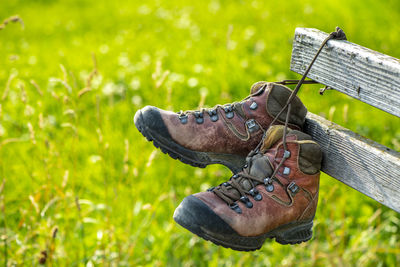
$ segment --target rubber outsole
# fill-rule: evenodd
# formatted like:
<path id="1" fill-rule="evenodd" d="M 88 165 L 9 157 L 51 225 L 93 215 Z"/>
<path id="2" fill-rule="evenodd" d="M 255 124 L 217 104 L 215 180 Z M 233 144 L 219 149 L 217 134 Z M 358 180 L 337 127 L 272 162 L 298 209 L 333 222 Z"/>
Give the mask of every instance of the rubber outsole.
<path id="1" fill-rule="evenodd" d="M 158 131 L 154 130 L 146 124 L 142 110 L 138 110 L 134 118 L 134 124 L 139 131 L 148 141 L 152 142 L 155 147 L 160 149 L 165 154 L 169 155 L 171 158 L 179 160 L 184 163 L 195 167 L 204 168 L 208 165 L 215 164 L 221 164 L 227 166 L 234 174 L 240 171 L 245 163 L 245 157 L 237 155 L 194 151 L 186 148 L 174 142 L 167 131 L 168 130 Z M 161 117 L 159 114 L 160 119 L 158 121 L 159 124 L 163 124 Z M 162 125 L 162 129 L 166 129 L 165 125 Z M 153 125 L 154 121 L 152 121 Z"/>
<path id="2" fill-rule="evenodd" d="M 174 219 L 177 223 L 191 232 L 208 241 L 210 241 L 217 245 L 240 251 L 254 251 L 260 249 L 266 240 L 267 239 L 273 239 L 277 242 L 284 245 L 289 244 L 293 245 L 308 241 L 312 238 L 312 231 L 313 221 L 293 222 L 283 225 L 269 232 L 259 236 L 248 237 L 239 235 L 225 222 L 200 200 L 193 196 L 186 197 L 176 210 L 174 214 Z M 201 215 L 199 215 L 199 210 L 202 210 Z M 217 223 L 219 229 L 215 229 Z M 218 222 L 219 218 L 222 222 Z"/>

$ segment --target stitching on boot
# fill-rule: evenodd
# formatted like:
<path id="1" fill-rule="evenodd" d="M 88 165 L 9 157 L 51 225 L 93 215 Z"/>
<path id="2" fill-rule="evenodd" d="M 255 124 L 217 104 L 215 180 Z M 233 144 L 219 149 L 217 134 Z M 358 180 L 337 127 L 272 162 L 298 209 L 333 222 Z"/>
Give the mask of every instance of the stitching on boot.
<path id="1" fill-rule="evenodd" d="M 295 200 L 287 202 L 282 200 L 275 195 L 272 195 L 271 198 L 275 200 L 277 202 L 287 207 L 289 207 L 293 205 L 294 201 Z"/>
<path id="2" fill-rule="evenodd" d="M 226 119 L 222 116 L 224 124 L 230 129 L 233 134 L 241 140 L 244 141 L 248 141 L 250 139 L 250 135 L 248 131 L 246 126 L 246 136 L 241 133 L 236 129 L 231 122 L 226 121 Z"/>
<path id="3" fill-rule="evenodd" d="M 246 135 L 243 134 L 239 132 L 237 128 L 230 122 L 226 120 L 227 119 L 223 117 L 225 116 L 221 116 L 224 123 L 233 133 L 233 134 L 241 140 L 243 141 L 247 141 L 250 139 L 251 135 L 248 128 L 246 124 L 245 125 L 246 131 Z M 258 125 L 259 129 L 259 130 L 255 131 L 254 134 L 258 133 L 261 129 L 261 131 L 264 131 L 262 126 L 255 120 L 253 121 Z"/>
<path id="4" fill-rule="evenodd" d="M 300 144 L 304 142 L 305 143 L 311 143 L 319 145 L 319 144 L 312 140 L 302 140 L 298 141 L 296 135 L 294 135 L 296 138 L 296 140 L 287 140 L 286 143 L 296 143 L 298 146 L 298 151 L 296 159 L 297 168 L 298 170 L 302 175 L 313 176 L 317 175 L 320 172 L 318 172 L 314 174 L 307 174 L 302 171 L 299 164 L 300 155 L 300 151 L 301 147 Z M 277 157 L 278 151 L 281 146 L 283 146 L 283 142 L 280 142 L 276 148 L 274 156 L 275 159 Z M 289 133 L 288 136 L 291 136 Z"/>
<path id="5" fill-rule="evenodd" d="M 318 190 L 315 195 L 312 199 L 312 200 L 308 205 L 300 216 L 297 220 L 301 220 L 305 218 L 302 216 L 305 216 L 310 209 L 314 206 L 313 204 L 318 201 L 319 190 Z M 317 203 L 315 203 L 315 208 L 317 207 Z"/>
<path id="6" fill-rule="evenodd" d="M 312 196 L 311 192 L 310 192 L 306 189 L 302 187 L 299 188 L 305 193 L 306 197 L 309 201 L 312 201 L 313 200 L 313 196 Z"/>
<path id="7" fill-rule="evenodd" d="M 300 166 L 299 162 L 300 158 L 300 154 L 301 146 L 302 141 L 310 141 L 314 144 L 317 144 L 320 148 L 319 144 L 312 140 L 299 140 L 301 141 L 296 141 L 298 144 L 298 153 L 296 162 L 298 170 L 299 172 L 300 170 L 301 174 L 309 176 L 316 176 L 314 175 L 319 174 L 319 170 L 317 173 L 313 174 L 308 174 L 304 173 Z"/>
<path id="8" fill-rule="evenodd" d="M 271 198 L 280 204 L 285 206 L 288 207 L 292 206 L 294 202 L 294 200 L 289 194 L 289 198 L 291 198 L 291 201 L 287 202 L 282 200 L 275 195 L 269 195 L 263 192 L 261 193 L 264 194 L 264 195 Z M 275 167 L 271 162 L 269 158 L 270 157 L 266 157 L 272 168 L 275 169 Z M 280 183 L 277 184 L 282 187 L 285 192 L 286 190 L 282 184 Z M 283 179 L 282 178 L 279 174 L 279 178 Z M 288 180 L 287 178 L 284 179 Z"/>

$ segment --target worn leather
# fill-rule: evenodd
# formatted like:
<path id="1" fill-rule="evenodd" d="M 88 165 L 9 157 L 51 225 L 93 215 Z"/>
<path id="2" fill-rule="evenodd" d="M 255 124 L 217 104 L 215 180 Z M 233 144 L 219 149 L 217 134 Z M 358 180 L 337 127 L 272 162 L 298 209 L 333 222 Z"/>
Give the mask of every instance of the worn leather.
<path id="1" fill-rule="evenodd" d="M 193 113 L 188 113 L 188 123 L 182 124 L 177 113 L 161 110 L 159 110 L 164 123 L 167 128 L 170 135 L 174 141 L 184 147 L 195 151 L 204 152 L 226 153 L 230 154 L 247 155 L 251 150 L 255 148 L 260 141 L 265 129 L 269 126 L 274 118 L 273 116 L 278 108 L 280 102 L 284 103 L 286 99 L 280 99 L 286 97 L 291 93 L 289 88 L 277 84 L 264 82 L 256 86 L 260 89 L 241 102 L 241 112 L 235 112 L 234 117 L 229 119 L 226 114 L 222 106 L 217 106 L 218 121 L 212 122 L 208 113 L 204 112 L 204 122 L 201 124 L 196 123 L 196 119 Z M 292 129 L 301 129 L 307 111 L 303 104 L 298 104 L 291 112 L 294 121 L 299 122 L 299 125 L 289 124 Z M 245 122 L 253 118 L 258 126 L 258 130 L 250 132 Z M 257 109 L 253 110 L 250 107 L 253 102 L 257 102 Z M 279 120 L 274 124 L 283 124 L 283 120 Z M 267 103 L 272 103 L 270 108 Z M 295 100 L 301 103 L 300 99 Z M 279 102 L 275 101 L 279 97 Z"/>
<path id="2" fill-rule="evenodd" d="M 280 226 L 291 222 L 312 220 L 315 214 L 318 200 L 318 193 L 320 172 L 318 171 L 314 174 L 306 174 L 302 172 L 299 166 L 299 157 L 301 143 L 298 143 L 297 136 L 290 133 L 287 137 L 287 147 L 291 154 L 279 170 L 276 176 L 282 184 L 274 182 L 274 192 L 267 192 L 263 184 L 256 186 L 264 198 L 260 201 L 255 201 L 250 195 L 249 198 L 253 204 L 253 208 L 247 208 L 244 203 L 237 201 L 237 202 L 243 213 L 239 214 L 233 210 L 220 198 L 214 192 L 204 192 L 193 195 L 209 206 L 220 218 L 221 218 L 239 234 L 243 236 L 258 236 L 266 233 Z M 264 155 L 274 169 L 277 167 L 283 156 L 284 150 L 282 140 L 271 147 Z M 292 180 L 301 188 L 293 197 L 293 201 L 291 200 L 287 186 Z M 289 167 L 291 172 L 287 175 L 283 174 L 284 167 Z"/>

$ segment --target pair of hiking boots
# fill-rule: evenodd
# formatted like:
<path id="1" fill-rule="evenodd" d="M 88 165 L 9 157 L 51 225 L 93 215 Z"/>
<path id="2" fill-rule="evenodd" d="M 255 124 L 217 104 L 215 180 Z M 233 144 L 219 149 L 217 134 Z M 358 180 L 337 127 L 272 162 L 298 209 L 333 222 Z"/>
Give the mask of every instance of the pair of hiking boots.
<path id="1" fill-rule="evenodd" d="M 308 241 L 312 236 L 312 227 L 318 201 L 319 179 L 322 155 L 320 147 L 311 137 L 301 131 L 308 111 L 297 96 L 292 97 L 292 91 L 287 87 L 278 83 L 258 82 L 251 87 L 250 95 L 242 101 L 197 111 L 189 111 L 176 113 L 149 106 L 137 111 L 134 120 L 136 127 L 149 141 L 173 158 L 196 167 L 204 167 L 210 164 L 222 164 L 228 167 L 233 173 L 229 180 L 206 191 L 186 197 L 175 211 L 174 218 L 177 223 L 197 235 L 216 244 L 236 250 L 249 251 L 259 249 L 267 238 L 273 238 L 281 244 L 294 244 Z M 284 108 L 289 101 L 290 108 Z"/>

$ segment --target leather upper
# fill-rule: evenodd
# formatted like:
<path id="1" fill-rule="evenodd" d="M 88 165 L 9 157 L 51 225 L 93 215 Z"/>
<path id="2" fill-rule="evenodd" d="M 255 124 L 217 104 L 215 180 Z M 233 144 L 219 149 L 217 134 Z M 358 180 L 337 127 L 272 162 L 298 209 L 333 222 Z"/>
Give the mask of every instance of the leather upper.
<path id="1" fill-rule="evenodd" d="M 312 220 L 315 214 L 318 198 L 318 193 L 320 172 L 313 174 L 305 174 L 299 167 L 298 163 L 301 144 L 302 141 L 297 141 L 297 135 L 289 135 L 287 138 L 287 147 L 291 154 L 279 170 L 276 176 L 282 184 L 274 182 L 274 191 L 268 192 L 264 184 L 260 184 L 256 187 L 263 197 L 262 201 L 256 201 L 250 195 L 249 198 L 253 204 L 253 208 L 247 208 L 245 204 L 240 201 L 236 201 L 243 213 L 239 214 L 232 209 L 220 198 L 214 192 L 203 192 L 194 195 L 208 206 L 233 229 L 242 236 L 259 236 L 289 222 Z M 282 142 L 278 142 L 265 153 L 264 155 L 275 169 L 281 160 L 284 152 L 283 146 Z M 290 192 L 288 186 L 292 181 L 299 187 L 299 191 L 294 194 Z M 285 176 L 284 171 L 285 167 L 290 169 L 290 173 Z"/>
<path id="2" fill-rule="evenodd" d="M 234 116 L 230 119 L 222 106 L 216 106 L 218 121 L 212 121 L 210 116 L 207 112 L 203 112 L 203 122 L 200 124 L 196 122 L 195 114 L 191 112 L 187 114 L 187 123 L 182 123 L 178 114 L 170 111 L 159 110 L 164 123 L 170 135 L 175 142 L 189 149 L 197 151 L 206 152 L 226 153 L 243 155 L 247 155 L 260 141 L 265 129 L 270 125 L 280 105 L 285 102 L 291 91 L 287 87 L 272 83 L 266 83 L 259 90 L 235 106 L 240 110 L 234 110 Z M 290 128 L 301 129 L 307 111 L 299 99 L 295 99 L 300 103 L 292 111 L 291 120 L 299 124 L 290 124 Z M 274 124 L 282 124 L 283 120 L 279 120 Z"/>

